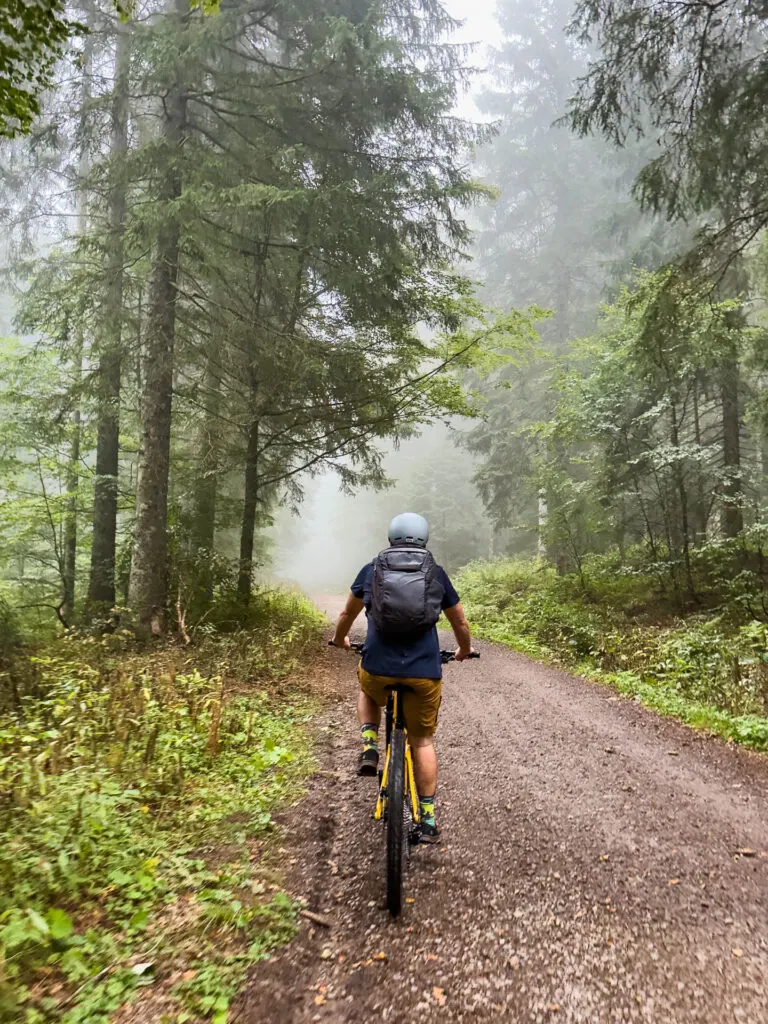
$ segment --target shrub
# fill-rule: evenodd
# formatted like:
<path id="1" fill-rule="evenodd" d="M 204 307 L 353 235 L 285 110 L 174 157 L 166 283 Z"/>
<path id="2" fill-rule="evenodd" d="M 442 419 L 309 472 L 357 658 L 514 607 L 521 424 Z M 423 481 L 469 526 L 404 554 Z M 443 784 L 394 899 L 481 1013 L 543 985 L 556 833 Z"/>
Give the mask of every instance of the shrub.
<path id="1" fill-rule="evenodd" d="M 302 725 L 308 714 L 307 698 L 277 701 L 271 688 L 294 673 L 308 644 L 317 639 L 321 616 L 298 597 L 274 592 L 260 597 L 254 613 L 258 628 L 226 636 L 201 636 L 199 646 L 154 648 L 150 658 L 129 635 L 72 636 L 25 656 L 35 668 L 36 690 L 0 716 L 0 917 L 0 1018 L 29 1022 L 102 1022 L 148 979 L 132 970 L 135 954 L 151 945 L 153 960 L 192 960 L 196 983 L 179 987 L 177 998 L 193 1012 L 226 1018 L 226 1005 L 250 964 L 292 931 L 295 911 L 290 901 L 254 886 L 252 859 L 275 806 L 293 796 L 310 760 Z M 182 933 L 177 932 L 169 906 L 181 911 Z"/>
<path id="2" fill-rule="evenodd" d="M 581 576 L 558 577 L 552 569 L 534 561 L 474 563 L 461 572 L 456 580 L 475 630 L 486 637 L 509 644 L 527 653 L 551 658 L 569 667 L 580 667 L 604 673 L 631 673 L 635 679 L 695 703 L 710 705 L 730 715 L 759 717 L 768 714 L 768 627 L 759 620 L 744 620 L 741 608 L 726 607 L 718 614 L 690 614 L 684 618 L 661 613 L 655 583 L 631 565 L 619 566 L 615 555 L 586 558 Z M 760 732 L 750 727 L 750 736 Z"/>

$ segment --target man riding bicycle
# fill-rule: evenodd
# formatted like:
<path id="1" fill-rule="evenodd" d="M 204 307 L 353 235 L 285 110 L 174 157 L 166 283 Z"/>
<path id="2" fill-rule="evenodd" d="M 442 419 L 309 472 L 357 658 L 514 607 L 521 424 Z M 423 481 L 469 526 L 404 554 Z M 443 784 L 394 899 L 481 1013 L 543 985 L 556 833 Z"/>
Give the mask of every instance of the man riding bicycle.
<path id="1" fill-rule="evenodd" d="M 356 705 L 363 746 L 357 770 L 359 775 L 376 776 L 378 767 L 378 735 L 381 708 L 387 703 L 388 689 L 394 685 L 405 686 L 403 709 L 412 754 L 420 805 L 420 842 L 435 843 L 440 840 L 435 818 L 435 799 L 438 765 L 433 741 L 441 698 L 442 663 L 436 625 L 441 611 L 445 613 L 458 643 L 455 659 L 461 662 L 472 654 L 470 630 L 458 596 L 447 574 L 426 549 L 429 533 L 427 521 L 416 513 L 402 513 L 391 521 L 388 536 L 390 547 L 359 571 L 338 622 L 332 644 L 349 649 L 348 632 L 364 606 L 367 614 L 367 635 L 358 672 L 361 688 Z"/>

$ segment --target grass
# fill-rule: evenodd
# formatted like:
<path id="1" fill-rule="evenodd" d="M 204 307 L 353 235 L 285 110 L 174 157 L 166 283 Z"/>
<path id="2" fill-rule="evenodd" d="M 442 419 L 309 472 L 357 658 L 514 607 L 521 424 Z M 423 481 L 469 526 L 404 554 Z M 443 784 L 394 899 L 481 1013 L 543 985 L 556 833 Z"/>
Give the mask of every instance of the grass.
<path id="1" fill-rule="evenodd" d="M 617 567 L 596 559 L 583 567 L 582 577 L 558 577 L 552 569 L 535 561 L 476 563 L 463 569 L 456 580 L 475 634 L 513 648 L 530 657 L 565 667 L 586 677 L 611 686 L 662 715 L 674 717 L 691 726 L 760 751 L 768 750 L 768 629 L 767 624 L 722 610 L 676 618 L 653 607 L 649 580 L 636 573 L 623 578 Z"/>
<path id="2" fill-rule="evenodd" d="M 634 673 L 603 673 L 590 669 L 584 673 L 588 678 L 609 684 L 620 692 L 637 699 L 647 707 L 664 716 L 678 719 L 691 727 L 709 732 L 725 740 L 763 751 L 768 750 L 768 719 L 755 715 L 735 715 L 711 705 L 691 700 L 666 688 L 645 682 Z"/>
<path id="3" fill-rule="evenodd" d="M 212 631 L 193 647 L 140 648 L 130 635 L 70 638 L 24 654 L 23 689 L 14 706 L 0 716 L 0 990 L 0 1020 L 38 1024 L 101 1024 L 147 989 L 162 993 L 166 1021 L 210 1020 L 221 1024 L 249 966 L 293 935 L 298 913 L 263 859 L 275 809 L 299 798 L 312 764 L 306 724 L 316 708 L 297 682 L 324 619 L 311 605 L 292 595 L 271 595 L 261 597 L 251 628 L 224 636 Z"/>

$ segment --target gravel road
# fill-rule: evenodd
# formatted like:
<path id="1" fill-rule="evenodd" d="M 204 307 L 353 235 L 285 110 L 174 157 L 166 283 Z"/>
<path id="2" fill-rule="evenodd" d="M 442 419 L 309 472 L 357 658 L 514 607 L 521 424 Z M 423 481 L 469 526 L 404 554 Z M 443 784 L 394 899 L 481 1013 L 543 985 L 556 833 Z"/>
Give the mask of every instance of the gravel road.
<path id="1" fill-rule="evenodd" d="M 353 703 L 356 691 L 355 657 L 330 649 L 318 653 L 318 669 L 336 700 L 317 730 L 320 766 L 307 799 L 285 817 L 284 853 L 289 889 L 332 923 L 329 929 L 306 922 L 288 949 L 254 971 L 237 1020 L 256 1022 L 482 1021 L 547 1022 L 745 1022 L 768 1022 L 768 758 L 731 747 L 656 716 L 610 690 L 537 663 L 492 644 L 480 643 L 481 661 L 447 666 L 438 742 L 441 770 L 437 804 L 443 845 L 415 850 L 406 881 L 407 904 L 401 920 L 391 921 L 383 907 L 384 834 L 372 818 L 376 782 L 353 776 L 358 745 Z"/>

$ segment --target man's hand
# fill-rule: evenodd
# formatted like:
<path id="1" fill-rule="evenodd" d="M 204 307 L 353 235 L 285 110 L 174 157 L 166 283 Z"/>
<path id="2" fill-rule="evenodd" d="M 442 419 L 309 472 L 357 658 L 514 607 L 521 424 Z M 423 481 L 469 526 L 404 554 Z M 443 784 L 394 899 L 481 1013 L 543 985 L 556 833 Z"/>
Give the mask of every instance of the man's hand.
<path id="1" fill-rule="evenodd" d="M 344 649 L 350 649 L 350 642 L 348 634 L 351 627 L 364 605 L 363 601 L 350 592 L 346 602 L 345 607 L 340 615 L 336 625 L 335 633 L 332 642 L 334 646 Z"/>
<path id="2" fill-rule="evenodd" d="M 472 647 L 466 648 L 467 649 L 461 648 L 457 649 L 454 656 L 456 661 L 460 661 L 467 660 L 471 655 L 475 653 Z"/>

